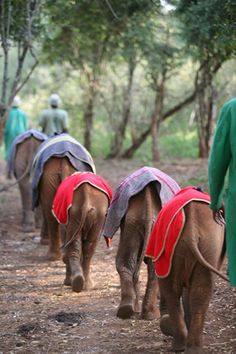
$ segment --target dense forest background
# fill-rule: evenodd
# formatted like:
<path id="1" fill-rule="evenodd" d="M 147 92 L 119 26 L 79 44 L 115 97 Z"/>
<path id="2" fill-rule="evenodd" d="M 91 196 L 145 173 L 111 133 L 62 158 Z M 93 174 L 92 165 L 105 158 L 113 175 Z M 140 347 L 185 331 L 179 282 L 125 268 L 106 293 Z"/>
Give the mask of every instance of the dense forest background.
<path id="1" fill-rule="evenodd" d="M 164 159 L 208 157 L 217 116 L 222 105 L 227 100 L 236 96 L 236 2 L 232 0 L 182 0 L 170 1 L 148 0 L 13 0 L 0 0 L 0 38 L 1 42 L 0 55 L 0 131 L 2 135 L 8 109 L 15 94 L 19 94 L 22 99 L 22 107 L 28 115 L 31 127 L 37 128 L 37 120 L 41 110 L 48 106 L 48 97 L 53 93 L 58 93 L 63 101 L 61 107 L 68 111 L 70 122 L 70 134 L 79 140 L 96 157 L 107 157 L 140 158 L 145 163 L 157 162 Z"/>

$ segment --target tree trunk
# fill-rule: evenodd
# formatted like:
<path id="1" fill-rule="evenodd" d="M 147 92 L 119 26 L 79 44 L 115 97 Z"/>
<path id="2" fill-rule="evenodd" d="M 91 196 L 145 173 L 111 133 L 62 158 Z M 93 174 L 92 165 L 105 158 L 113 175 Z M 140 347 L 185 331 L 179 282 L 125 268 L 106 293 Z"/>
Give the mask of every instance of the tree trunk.
<path id="1" fill-rule="evenodd" d="M 14 25 L 15 20 L 12 15 L 12 7 L 14 6 L 12 1 L 0 1 L 0 39 L 3 51 L 4 61 L 2 80 L 1 94 L 0 125 L 0 143 L 2 139 L 3 130 L 8 114 L 7 115 L 8 108 L 11 104 L 14 97 L 21 89 L 25 85 L 38 63 L 38 61 L 33 49 L 33 41 L 35 33 L 34 34 L 32 28 L 34 21 L 36 21 L 40 12 L 40 1 L 26 0 L 22 6 L 21 13 L 17 14 L 26 20 L 22 25 L 22 36 L 14 42 L 13 40 L 10 45 L 18 46 L 18 56 L 17 61 L 15 64 L 16 70 L 13 81 L 12 86 L 9 87 L 9 66 L 9 58 L 10 52 L 9 52 L 11 29 Z M 27 75 L 26 74 L 22 82 L 22 73 L 24 64 L 28 53 L 34 58 L 35 62 L 32 66 Z"/>
<path id="2" fill-rule="evenodd" d="M 151 130 L 151 127 L 148 127 L 145 131 L 141 133 L 139 137 L 137 137 L 135 141 L 134 140 L 132 144 L 126 151 L 125 150 L 121 156 L 121 157 L 126 158 L 132 158 L 134 154 L 140 147 L 145 141 L 150 134 Z M 162 122 L 168 118 L 174 114 L 178 112 L 187 105 L 191 103 L 195 100 L 196 94 L 196 89 L 195 89 L 192 94 L 176 105 L 169 110 L 164 113 L 163 114 Z"/>
<path id="3" fill-rule="evenodd" d="M 132 89 L 133 81 L 135 66 L 136 66 L 135 62 L 131 59 L 129 63 L 128 78 L 128 83 L 126 91 L 124 97 L 123 113 L 122 120 L 116 132 L 113 144 L 112 145 L 111 150 L 108 156 L 108 158 L 113 158 L 118 156 L 121 157 L 123 142 L 125 135 L 126 128 L 129 121 L 130 117 L 132 98 Z"/>
<path id="4" fill-rule="evenodd" d="M 1 98 L 1 104 L 5 105 L 7 102 L 6 103 L 7 95 L 8 74 L 9 49 L 9 33 L 10 29 L 11 13 L 11 6 L 6 6 L 5 2 L 2 2 L 1 9 L 0 14 L 1 12 L 1 27 L 0 32 L 1 36 L 1 42 L 3 51 L 4 63 L 2 79 Z"/>
<path id="5" fill-rule="evenodd" d="M 197 123 L 198 128 L 199 146 L 199 151 L 198 156 L 201 158 L 206 158 L 209 156 L 210 146 L 210 139 L 212 134 L 213 128 L 213 116 L 212 112 L 213 104 L 213 96 L 212 87 L 209 87 L 200 93 L 198 97 L 198 103 L 199 107 L 197 117 L 198 122 Z"/>
<path id="6" fill-rule="evenodd" d="M 91 140 L 93 125 L 93 113 L 94 105 L 96 94 L 94 87 L 94 83 L 93 82 L 91 83 L 90 81 L 89 88 L 88 97 L 88 101 L 85 109 L 84 116 L 85 129 L 84 134 L 84 142 L 85 148 L 89 151 L 91 151 Z"/>
<path id="7" fill-rule="evenodd" d="M 163 115 L 164 90 L 165 78 L 165 71 L 162 75 L 161 81 L 156 90 L 156 95 L 154 104 L 154 108 L 151 121 L 151 126 L 152 146 L 152 159 L 154 163 L 158 163 L 160 160 L 160 154 L 158 138 L 159 130 Z"/>
<path id="8" fill-rule="evenodd" d="M 211 138 L 213 133 L 213 129 L 214 113 L 213 111 L 215 98 L 216 94 L 213 85 L 212 81 L 214 76 L 212 72 L 211 63 L 207 61 L 201 68 L 199 72 L 197 86 L 197 105 L 198 105 L 196 114 L 197 124 L 199 143 L 198 142 L 199 149 L 198 154 L 199 158 L 208 158 L 210 149 Z"/>
<path id="9" fill-rule="evenodd" d="M 150 129 L 147 129 L 146 131 L 142 133 L 139 137 L 134 140 L 132 144 L 121 156 L 123 158 L 128 158 L 128 159 L 132 158 L 134 154 L 137 150 L 143 143 L 150 134 Z"/>

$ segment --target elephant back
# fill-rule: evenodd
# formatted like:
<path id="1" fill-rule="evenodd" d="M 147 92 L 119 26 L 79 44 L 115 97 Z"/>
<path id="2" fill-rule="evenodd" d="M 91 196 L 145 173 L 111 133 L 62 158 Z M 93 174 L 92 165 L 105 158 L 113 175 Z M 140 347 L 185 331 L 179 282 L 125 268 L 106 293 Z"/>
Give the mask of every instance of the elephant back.
<path id="1" fill-rule="evenodd" d="M 63 133 L 49 138 L 42 144 L 40 146 L 35 155 L 32 167 L 32 177 L 33 199 L 33 209 L 38 205 L 38 188 L 39 182 L 41 177 L 46 163 L 49 159 L 53 157 L 62 158 L 67 157 L 71 165 L 78 171 L 88 171 L 96 173 L 95 165 L 91 156 L 89 152 L 75 139 L 68 134 Z"/>

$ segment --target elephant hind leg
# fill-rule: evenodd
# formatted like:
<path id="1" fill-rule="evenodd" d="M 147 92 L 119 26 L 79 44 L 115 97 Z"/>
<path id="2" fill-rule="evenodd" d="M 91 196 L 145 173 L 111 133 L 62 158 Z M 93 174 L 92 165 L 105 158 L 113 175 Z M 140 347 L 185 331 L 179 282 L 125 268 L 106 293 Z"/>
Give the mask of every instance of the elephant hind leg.
<path id="1" fill-rule="evenodd" d="M 85 281 L 84 277 L 78 265 L 78 262 L 77 257 L 70 256 L 70 259 L 66 254 L 62 257 L 66 267 L 66 273 L 64 281 L 64 285 L 67 286 L 71 286 L 73 291 L 76 292 L 80 292 L 82 291 L 84 287 Z"/>
<path id="2" fill-rule="evenodd" d="M 45 245 L 49 245 L 49 239 L 48 234 L 47 223 L 45 219 L 43 217 L 42 220 L 40 234 L 40 244 Z"/>
<path id="3" fill-rule="evenodd" d="M 159 291 L 158 280 L 156 276 L 155 271 L 154 264 L 151 259 L 147 259 L 147 265 L 148 277 L 145 295 L 143 300 L 142 307 L 141 318 L 148 320 L 158 319 L 160 316 L 160 311 L 159 311 L 157 303 L 159 295 Z"/>
<path id="4" fill-rule="evenodd" d="M 192 283 L 194 286 L 190 288 L 189 295 L 189 300 L 191 313 L 191 317 L 186 346 L 186 354 L 202 354 L 203 352 L 202 342 L 204 322 L 207 311 L 212 294 L 213 286 L 213 279 L 214 275 L 208 270 L 199 265 L 194 274 L 192 279 Z"/>
<path id="5" fill-rule="evenodd" d="M 139 295 L 139 261 L 142 250 L 143 244 L 143 228 L 142 219 L 141 221 L 131 215 L 127 214 L 121 225 L 121 231 L 120 240 L 117 253 L 116 260 L 116 268 L 118 273 L 120 277 L 121 293 L 121 300 L 117 312 L 117 316 L 124 319 L 129 318 L 136 313 L 140 312 Z"/>
<path id="6" fill-rule="evenodd" d="M 66 272 L 64 282 L 63 282 L 65 286 L 71 286 L 71 269 L 69 259 L 66 253 L 66 251 L 63 255 L 63 261 L 65 265 L 66 269 Z"/>
<path id="7" fill-rule="evenodd" d="M 127 269 L 123 269 L 119 267 L 118 272 L 120 276 L 121 292 L 121 299 L 117 312 L 117 317 L 124 319 L 128 319 L 129 318 L 133 315 L 135 314 L 135 309 L 137 312 L 137 303 L 138 301 L 136 292 L 137 290 L 137 283 L 135 288 L 133 281 L 133 275 L 131 271 Z"/>
<path id="8" fill-rule="evenodd" d="M 159 279 L 159 283 L 161 292 L 161 305 L 167 307 L 168 313 L 161 310 L 162 315 L 161 317 L 160 326 L 164 334 L 173 335 L 173 339 L 172 343 L 173 351 L 180 352 L 185 350 L 187 335 L 188 333 L 184 317 L 184 313 L 181 301 L 182 288 L 180 286 L 173 288 L 173 279 L 170 277 L 163 279 Z"/>
<path id="9" fill-rule="evenodd" d="M 64 280 L 64 285 L 70 286 L 71 285 L 72 286 L 72 290 L 76 292 L 81 292 L 84 288 L 85 284 L 85 280 L 81 266 L 81 240 L 79 239 L 80 240 L 75 240 L 73 241 L 66 247 L 64 257 L 63 255 L 63 260 L 66 266 L 66 276 Z"/>
<path id="10" fill-rule="evenodd" d="M 185 350 L 186 345 L 187 333 L 188 333 L 184 318 L 184 315 L 180 300 L 180 297 L 179 299 L 175 298 L 177 299 L 173 301 L 171 308 L 170 306 L 170 319 L 172 323 L 173 333 L 173 337 L 172 346 L 174 351 L 176 352 L 180 352 Z"/>
<path id="11" fill-rule="evenodd" d="M 87 233 L 87 237 L 86 238 L 82 240 L 82 264 L 83 274 L 85 279 L 85 283 L 84 288 L 86 290 L 92 289 L 94 285 L 90 275 L 90 271 L 92 259 L 93 256 L 99 240 L 100 231 L 102 228 L 102 224 L 103 226 L 105 216 L 104 215 L 100 215 L 99 219 Z"/>
<path id="12" fill-rule="evenodd" d="M 134 283 L 133 277 L 134 269 L 130 264 L 136 262 L 131 262 L 127 265 L 124 257 L 120 257 L 119 252 L 116 260 L 117 270 L 120 276 L 121 294 L 121 300 L 117 312 L 117 317 L 124 319 L 130 318 L 134 314 L 139 311 L 139 297 L 138 282 Z"/>
<path id="13" fill-rule="evenodd" d="M 59 228 L 59 224 L 55 221 L 54 220 L 52 224 L 52 221 L 49 226 L 48 224 L 49 236 L 49 248 L 47 253 L 46 258 L 51 261 L 55 261 L 60 260 L 62 255 L 61 254 L 60 245 L 61 245 L 60 241 Z"/>

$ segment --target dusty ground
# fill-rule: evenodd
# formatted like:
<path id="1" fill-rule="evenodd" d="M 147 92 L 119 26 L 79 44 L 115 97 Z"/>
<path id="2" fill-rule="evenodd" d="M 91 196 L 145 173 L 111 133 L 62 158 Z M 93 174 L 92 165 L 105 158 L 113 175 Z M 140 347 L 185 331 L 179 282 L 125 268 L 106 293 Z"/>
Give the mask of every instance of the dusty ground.
<path id="1" fill-rule="evenodd" d="M 158 320 L 152 321 L 145 321 L 135 318 L 128 320 L 121 320 L 116 317 L 116 311 L 120 296 L 119 281 L 114 262 L 119 236 L 118 232 L 114 237 L 112 250 L 107 249 L 104 240 L 100 240 L 92 266 L 92 277 L 95 283 L 95 289 L 78 294 L 72 292 L 70 288 L 63 286 L 64 272 L 64 265 L 61 261 L 49 263 L 42 260 L 46 252 L 46 246 L 39 245 L 39 232 L 24 234 L 20 227 L 21 208 L 18 190 L 16 186 L 8 191 L 0 193 L 0 329 L 0 353 L 44 354 L 65 353 L 134 354 L 171 353 L 171 339 L 160 333 Z M 224 281 L 217 279 L 216 287 L 207 316 L 204 331 L 204 340 L 206 353 L 223 354 L 236 354 L 236 290 L 229 287 Z M 206 161 L 179 161 L 178 164 L 167 163 L 156 166 L 176 179 L 183 186 L 197 182 L 206 187 Z M 98 173 L 109 181 L 114 189 L 122 178 L 141 166 L 140 163 L 127 161 L 95 161 Z M 5 180 L 4 169 L 4 162 L 0 160 L 0 187 L 9 183 Z M 141 274 L 141 285 L 143 294 L 146 278 L 146 271 L 144 265 Z"/>

